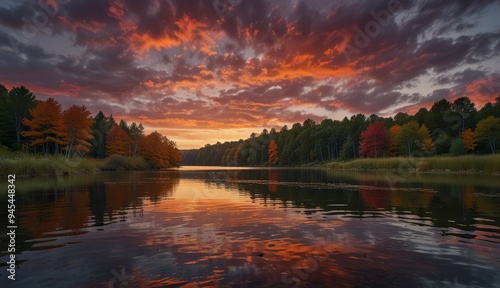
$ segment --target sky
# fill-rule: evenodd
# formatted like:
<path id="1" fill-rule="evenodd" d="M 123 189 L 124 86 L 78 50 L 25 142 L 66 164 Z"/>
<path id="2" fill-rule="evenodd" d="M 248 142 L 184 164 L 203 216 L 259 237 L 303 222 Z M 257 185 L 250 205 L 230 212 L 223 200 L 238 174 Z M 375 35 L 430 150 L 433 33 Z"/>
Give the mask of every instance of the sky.
<path id="1" fill-rule="evenodd" d="M 24 85 L 42 100 L 53 96 L 65 109 L 71 105 L 84 105 L 95 115 L 99 111 L 125 121 L 143 123 L 147 132 L 158 131 L 177 143 L 180 149 L 198 148 L 207 144 L 248 138 L 252 132 L 260 133 L 264 128 L 279 128 L 310 118 L 318 122 L 326 118 L 341 120 L 357 113 L 389 117 L 399 112 L 415 113 L 420 107 L 430 108 L 433 103 L 444 98 L 450 101 L 468 95 L 478 108 L 500 95 L 500 2 L 495 0 L 424 1 L 410 0 L 170 0 L 81 0 L 1 0 L 0 5 L 0 83 L 9 88 Z"/>

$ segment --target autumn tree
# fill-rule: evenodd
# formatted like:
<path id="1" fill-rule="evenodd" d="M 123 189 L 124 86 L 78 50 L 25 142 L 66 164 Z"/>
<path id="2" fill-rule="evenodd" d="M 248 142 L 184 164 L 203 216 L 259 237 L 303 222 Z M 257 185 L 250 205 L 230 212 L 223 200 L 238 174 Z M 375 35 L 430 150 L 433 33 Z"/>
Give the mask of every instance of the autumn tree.
<path id="1" fill-rule="evenodd" d="M 87 109 L 85 106 L 72 105 L 66 110 L 62 114 L 64 123 L 65 131 L 65 144 L 66 156 L 68 157 L 75 153 L 89 152 L 89 148 L 91 145 L 90 141 L 93 137 L 91 133 L 92 131 L 93 120 L 90 117 L 91 113 Z"/>
<path id="2" fill-rule="evenodd" d="M 420 126 L 417 121 L 410 121 L 402 126 L 399 134 L 397 140 L 398 145 L 400 154 L 405 154 L 411 157 L 413 156 L 417 148 L 420 148 L 424 140 L 422 136 L 419 132 Z"/>
<path id="3" fill-rule="evenodd" d="M 162 144 L 162 135 L 156 131 L 149 134 L 143 138 L 142 145 L 141 154 L 144 158 L 149 160 L 157 167 L 167 167 L 169 163 L 168 162 L 168 157 L 165 157 L 165 153 L 164 148 Z"/>
<path id="4" fill-rule="evenodd" d="M 235 164 L 238 164 L 239 159 L 239 155 L 241 151 L 241 146 L 239 145 L 237 145 L 234 151 L 233 160 Z"/>
<path id="5" fill-rule="evenodd" d="M 477 142 L 483 144 L 487 144 L 494 155 L 496 152 L 496 148 L 500 140 L 500 118 L 492 117 L 494 116 L 490 116 L 485 119 L 481 120 L 476 126 L 476 128 L 474 132 L 474 136 Z"/>
<path id="6" fill-rule="evenodd" d="M 470 128 L 461 133 L 462 139 L 464 147 L 466 150 L 470 151 L 474 150 L 477 145 L 475 142 L 474 135 L 474 134 Z"/>
<path id="7" fill-rule="evenodd" d="M 179 165 L 182 156 L 175 143 L 167 138 L 156 131 L 154 131 L 141 139 L 142 142 L 140 151 L 140 155 L 151 162 L 156 168 L 161 168 L 175 166 Z"/>
<path id="8" fill-rule="evenodd" d="M 396 156 L 398 153 L 397 137 L 398 137 L 401 127 L 400 125 L 396 124 L 389 128 L 388 135 L 389 138 L 388 143 L 388 151 L 391 156 Z"/>
<path id="9" fill-rule="evenodd" d="M 429 129 L 424 125 L 426 124 L 422 124 L 418 132 L 418 138 L 420 142 L 420 146 L 424 152 L 428 153 L 426 154 L 431 154 L 434 148 L 434 144 L 431 137 Z"/>
<path id="10" fill-rule="evenodd" d="M 24 118 L 22 122 L 27 128 L 29 130 L 21 132 L 22 136 L 29 137 L 29 145 L 33 147 L 41 146 L 44 154 L 52 153 L 57 154 L 59 153 L 59 145 L 64 144 L 64 140 L 67 136 L 66 135 L 60 104 L 52 98 L 49 98 L 30 110 L 30 115 L 32 119 Z"/>
<path id="11" fill-rule="evenodd" d="M 224 154 L 221 160 L 221 165 L 224 166 L 236 166 L 237 164 L 237 152 L 239 145 L 236 145 L 225 149 Z M 236 156 L 236 160 L 235 158 Z"/>
<path id="12" fill-rule="evenodd" d="M 226 166 L 229 161 L 228 159 L 229 159 L 231 152 L 234 149 L 232 148 L 226 148 L 224 152 L 223 156 L 221 160 L 221 164 L 222 166 Z"/>
<path id="13" fill-rule="evenodd" d="M 388 142 L 388 135 L 383 122 L 377 121 L 368 126 L 361 134 L 360 145 L 360 154 L 369 157 L 379 157 L 385 154 Z"/>
<path id="14" fill-rule="evenodd" d="M 110 131 L 107 136 L 106 147 L 106 151 L 107 155 L 112 155 L 114 154 L 126 156 L 128 155 L 128 149 L 129 137 L 122 127 L 115 123 Z"/>
<path id="15" fill-rule="evenodd" d="M 163 136 L 164 138 L 164 143 L 167 147 L 169 157 L 170 167 L 177 166 L 179 166 L 182 160 L 182 155 L 175 142 L 171 140 L 170 141 L 167 137 Z"/>
<path id="16" fill-rule="evenodd" d="M 268 152 L 268 164 L 271 165 L 276 165 L 278 162 L 279 161 L 278 156 L 278 147 L 276 141 L 273 139 L 272 139 L 269 145 Z"/>
<path id="17" fill-rule="evenodd" d="M 435 150 L 435 145 L 431 138 L 425 138 L 422 145 L 422 149 L 426 154 L 427 155 L 433 154 Z"/>

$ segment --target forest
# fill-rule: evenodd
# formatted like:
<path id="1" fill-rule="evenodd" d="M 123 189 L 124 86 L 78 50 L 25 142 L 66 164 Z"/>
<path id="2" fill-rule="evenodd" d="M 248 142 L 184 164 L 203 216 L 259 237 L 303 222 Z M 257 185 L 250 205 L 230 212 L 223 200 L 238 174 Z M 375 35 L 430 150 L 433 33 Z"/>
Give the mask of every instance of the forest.
<path id="1" fill-rule="evenodd" d="M 291 128 L 285 125 L 278 131 L 274 129 L 264 129 L 260 134 L 252 133 L 248 139 L 222 143 L 208 144 L 201 148 L 181 151 L 183 155 L 182 165 L 262 166 L 289 166 L 304 165 L 334 161 L 343 161 L 360 158 L 381 158 L 401 156 L 410 157 L 453 156 L 465 155 L 495 154 L 500 144 L 500 95 L 493 102 L 489 102 L 478 110 L 469 97 L 461 97 L 451 102 L 445 99 L 435 102 L 429 110 L 423 107 L 413 115 L 402 112 L 397 113 L 394 117 L 380 117 L 374 114 L 367 116 L 359 114 L 340 120 L 326 119 L 318 123 L 310 119 L 293 124 Z"/>
<path id="2" fill-rule="evenodd" d="M 23 86 L 13 87 L 10 91 L 4 86 L 0 84 L 0 116 L 2 120 L 0 127 L 0 145 L 10 151 L 47 156 L 52 155 L 63 156 L 69 159 L 76 157 L 93 158 L 103 159 L 114 155 L 138 158 L 143 158 L 153 168 L 165 168 L 179 165 L 181 160 L 181 154 L 175 143 L 156 131 L 146 134 L 141 123 L 127 123 L 123 120 L 118 121 L 114 119 L 112 115 L 107 116 L 101 111 L 92 117 L 91 112 L 84 106 L 73 105 L 63 111 L 60 104 L 54 98 L 49 98 L 45 101 L 38 100 L 32 92 Z"/>

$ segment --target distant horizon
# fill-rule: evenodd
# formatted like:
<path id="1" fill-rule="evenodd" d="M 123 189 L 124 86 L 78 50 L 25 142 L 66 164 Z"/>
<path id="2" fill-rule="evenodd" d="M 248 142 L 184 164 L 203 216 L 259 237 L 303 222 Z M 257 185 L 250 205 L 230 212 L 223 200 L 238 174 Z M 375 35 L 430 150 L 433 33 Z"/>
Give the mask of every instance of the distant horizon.
<path id="1" fill-rule="evenodd" d="M 67 1 L 8 0 L 0 2 L 0 83 L 8 87 L 25 86 L 41 100 L 53 97 L 65 109 L 72 105 L 85 105 L 94 117 L 100 111 L 117 119 L 144 124 L 146 132 L 158 131 L 176 143 L 180 150 L 198 149 L 204 145 L 249 138 L 250 134 L 303 122 L 308 118 L 320 123 L 324 119 L 340 120 L 358 114 L 391 117 L 402 111 L 411 115 L 423 107 L 428 109 L 437 101 L 445 99 L 451 102 L 460 97 L 469 97 L 478 109 L 500 95 L 500 23 L 496 20 L 500 12 L 500 2 L 492 0 L 473 2 L 425 2 L 405 0 L 341 1 L 330 3 L 323 1 L 267 0 L 152 1 L 148 5 L 129 3 L 125 1 Z"/>

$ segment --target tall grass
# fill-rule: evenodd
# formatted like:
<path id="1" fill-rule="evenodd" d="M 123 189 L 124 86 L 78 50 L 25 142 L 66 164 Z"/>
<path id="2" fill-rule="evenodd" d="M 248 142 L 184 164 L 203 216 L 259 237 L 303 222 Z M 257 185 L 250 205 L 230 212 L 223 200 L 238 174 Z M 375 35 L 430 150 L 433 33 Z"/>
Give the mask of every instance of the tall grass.
<path id="1" fill-rule="evenodd" d="M 3 175 L 11 174 L 31 176 L 36 175 L 59 175 L 81 173 L 89 173 L 97 171 L 97 163 L 94 159 L 77 158 L 69 159 L 63 156 L 58 155 L 52 156 L 43 156 L 18 153 L 11 153 L 9 156 L 4 154 L 0 156 L 0 174 Z"/>
<path id="2" fill-rule="evenodd" d="M 500 155 L 467 155 L 454 157 L 446 156 L 433 157 L 411 158 L 400 157 L 386 158 L 370 158 L 358 159 L 347 162 L 332 162 L 326 165 L 329 169 L 348 169 L 371 170 L 383 170 L 402 169 L 420 171 L 432 171 L 473 172 L 496 173 L 500 173 Z"/>
<path id="3" fill-rule="evenodd" d="M 144 158 L 140 157 L 129 157 L 118 155 L 112 155 L 107 158 L 102 160 L 99 164 L 98 168 L 102 170 L 146 170 L 152 168 L 150 164 Z"/>
<path id="4" fill-rule="evenodd" d="M 12 152 L 0 147 L 0 175 L 15 174 L 19 176 L 54 175 L 79 174 L 91 173 L 103 170 L 144 170 L 151 169 L 151 165 L 145 160 L 139 157 L 129 157 L 113 155 L 105 159 L 82 158 L 78 157 L 74 158 L 67 158 L 61 155 L 48 155 L 46 156 L 23 153 Z"/>

